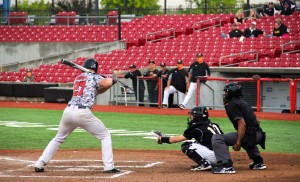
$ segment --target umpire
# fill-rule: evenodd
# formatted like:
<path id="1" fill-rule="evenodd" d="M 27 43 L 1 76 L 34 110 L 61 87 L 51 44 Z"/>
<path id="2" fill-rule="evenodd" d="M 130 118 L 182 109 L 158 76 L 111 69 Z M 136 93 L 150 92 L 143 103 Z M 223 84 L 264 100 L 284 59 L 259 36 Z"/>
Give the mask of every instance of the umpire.
<path id="1" fill-rule="evenodd" d="M 251 107 L 242 97 L 242 88 L 240 84 L 236 82 L 231 82 L 226 84 L 224 88 L 225 93 L 224 100 L 224 104 L 227 115 L 237 132 L 225 134 L 217 134 L 212 137 L 212 141 L 213 149 L 215 153 L 218 163 L 222 166 L 214 168 L 213 173 L 228 174 L 235 173 L 232 160 L 231 160 L 228 146 L 233 146 L 234 151 L 239 151 L 241 147 L 245 149 L 249 157 L 254 162 L 249 165 L 250 170 L 261 170 L 266 169 L 263 159 L 257 146 L 259 144 L 265 150 L 265 141 L 266 137 L 265 132 L 263 132 L 260 126 L 260 123 L 257 119 Z"/>

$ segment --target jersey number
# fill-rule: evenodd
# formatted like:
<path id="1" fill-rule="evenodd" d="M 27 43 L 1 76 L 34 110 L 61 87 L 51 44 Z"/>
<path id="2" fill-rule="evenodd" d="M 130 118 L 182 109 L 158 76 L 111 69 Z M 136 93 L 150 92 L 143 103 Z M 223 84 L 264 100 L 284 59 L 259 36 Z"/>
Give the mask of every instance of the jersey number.
<path id="1" fill-rule="evenodd" d="M 221 134 L 221 132 L 217 125 L 213 124 L 211 124 L 211 125 L 206 128 L 212 133 L 215 134 Z"/>
<path id="2" fill-rule="evenodd" d="M 73 96 L 81 96 L 83 95 L 83 91 L 85 87 L 86 83 L 86 81 L 75 81 L 74 86 L 74 91 Z"/>

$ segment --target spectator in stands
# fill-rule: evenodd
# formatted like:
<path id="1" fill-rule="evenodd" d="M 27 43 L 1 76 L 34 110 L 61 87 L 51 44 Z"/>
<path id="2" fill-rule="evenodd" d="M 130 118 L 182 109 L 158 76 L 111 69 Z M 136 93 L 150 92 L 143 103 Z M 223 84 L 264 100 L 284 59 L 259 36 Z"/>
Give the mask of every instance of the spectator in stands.
<path id="1" fill-rule="evenodd" d="M 281 18 L 277 18 L 276 21 L 277 22 L 280 24 L 280 27 L 284 33 L 289 33 L 290 31 L 288 27 L 282 23 L 282 19 Z"/>
<path id="2" fill-rule="evenodd" d="M 243 9 L 242 9 L 238 10 L 238 11 L 235 16 L 234 21 L 234 23 L 238 24 L 242 24 L 245 23 L 245 19 Z"/>
<path id="3" fill-rule="evenodd" d="M 136 65 L 133 64 L 129 66 L 130 70 L 124 77 L 127 79 L 130 78 L 132 81 L 133 88 L 135 93 L 136 100 L 137 100 L 142 103 L 139 104 L 139 106 L 144 106 L 143 101 L 144 103 L 144 94 L 145 88 L 144 81 L 140 79 L 139 80 L 139 85 L 137 85 L 138 76 L 139 77 L 143 76 L 142 75 L 141 73 L 137 68 L 136 70 Z M 138 86 L 140 87 L 137 87 Z"/>
<path id="4" fill-rule="evenodd" d="M 284 8 L 285 10 L 285 5 L 286 7 L 285 3 L 287 3 L 288 4 L 290 9 L 291 9 L 291 14 L 297 9 L 296 5 L 293 1 L 289 0 L 279 0 L 279 2 L 281 9 L 281 13 Z"/>
<path id="5" fill-rule="evenodd" d="M 188 71 L 189 73 L 187 85 L 187 94 L 183 101 L 179 106 L 180 109 L 184 109 L 192 97 L 192 95 L 196 93 L 197 83 L 198 76 L 199 77 L 206 77 L 210 76 L 210 69 L 207 63 L 204 62 L 204 55 L 201 53 L 197 53 L 196 55 L 197 59 L 195 62 L 191 64 Z M 200 94 L 200 99 L 202 103 L 202 101 L 203 97 Z M 200 88 L 201 90 L 202 85 L 201 83 Z"/>
<path id="6" fill-rule="evenodd" d="M 162 78 L 162 86 L 161 90 L 162 100 L 164 96 L 164 91 L 167 86 L 168 79 L 169 73 L 170 72 L 167 68 L 165 63 L 163 61 L 160 65 L 161 69 L 157 75 L 160 78 Z M 168 103 L 169 107 L 172 107 L 173 105 L 174 94 L 170 94 L 169 96 Z"/>
<path id="7" fill-rule="evenodd" d="M 273 2 L 269 2 L 267 7 L 265 8 L 263 14 L 264 12 L 264 16 L 268 17 L 276 15 L 275 14 L 275 10 Z"/>
<path id="8" fill-rule="evenodd" d="M 247 18 L 249 21 L 253 21 L 257 19 L 258 17 L 258 16 L 255 9 L 250 9 L 249 12 L 249 17 Z"/>
<path id="9" fill-rule="evenodd" d="M 24 79 L 23 78 L 23 82 L 35 82 L 35 78 L 33 74 L 31 69 L 29 69 L 26 71 L 26 75 Z"/>
<path id="10" fill-rule="evenodd" d="M 288 2 L 285 2 L 284 5 L 283 9 L 281 11 L 280 15 L 291 15 L 293 12 Z"/>
<path id="11" fill-rule="evenodd" d="M 243 34 L 243 32 L 239 29 L 237 28 L 237 24 L 235 23 L 232 24 L 232 29 L 229 33 L 229 34 L 222 33 L 221 36 L 223 38 L 232 38 L 236 37 L 238 38 L 242 36 Z"/>
<path id="12" fill-rule="evenodd" d="M 251 22 L 251 26 L 250 27 L 245 29 L 244 31 L 244 35 L 243 36 L 247 38 L 253 37 L 257 37 L 261 34 L 264 34 L 262 35 L 266 36 L 266 32 L 265 32 L 262 30 L 256 28 L 256 22 Z"/>
<path id="13" fill-rule="evenodd" d="M 280 23 L 276 21 L 274 25 L 274 27 L 272 35 L 278 37 L 282 36 L 283 35 L 286 33 L 284 29 L 282 28 Z"/>
<path id="14" fill-rule="evenodd" d="M 156 78 L 159 71 L 156 68 L 156 66 L 155 61 L 151 60 L 150 62 L 149 60 L 149 69 L 146 73 L 145 76 L 150 78 L 146 80 L 147 84 L 147 88 L 149 96 L 150 107 L 157 107 L 158 97 L 158 87 L 157 83 L 158 83 L 157 79 L 154 78 Z M 157 104 L 154 104 L 155 103 Z"/>

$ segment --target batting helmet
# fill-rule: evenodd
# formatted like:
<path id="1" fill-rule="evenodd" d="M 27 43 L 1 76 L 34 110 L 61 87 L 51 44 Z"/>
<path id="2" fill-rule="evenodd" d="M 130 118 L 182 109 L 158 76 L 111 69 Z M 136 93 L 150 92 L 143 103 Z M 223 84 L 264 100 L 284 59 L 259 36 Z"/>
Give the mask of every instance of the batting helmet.
<path id="1" fill-rule="evenodd" d="M 92 69 L 93 70 L 97 73 L 98 67 L 98 63 L 95 59 L 91 58 L 89 58 L 85 60 L 83 66 L 84 67 L 88 69 Z"/>
<path id="2" fill-rule="evenodd" d="M 195 107 L 189 112 L 187 113 L 189 114 L 193 116 L 193 117 L 188 119 L 188 127 L 190 127 L 198 123 L 204 123 L 208 124 L 209 123 L 208 116 L 209 118 L 209 114 L 207 108 L 203 106 L 199 106 L 201 107 Z"/>
<path id="3" fill-rule="evenodd" d="M 237 82 L 230 82 L 226 84 L 223 90 L 224 91 L 226 92 L 224 99 L 224 103 L 226 103 L 230 101 L 233 97 L 239 97 L 243 95 L 242 92 L 242 86 Z"/>

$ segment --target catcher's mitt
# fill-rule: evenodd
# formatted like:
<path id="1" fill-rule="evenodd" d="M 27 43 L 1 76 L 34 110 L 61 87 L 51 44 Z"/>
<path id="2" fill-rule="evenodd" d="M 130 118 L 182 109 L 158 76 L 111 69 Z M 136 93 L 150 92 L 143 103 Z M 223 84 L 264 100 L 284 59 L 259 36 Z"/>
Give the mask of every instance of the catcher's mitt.
<path id="1" fill-rule="evenodd" d="M 158 144 L 162 144 L 163 143 L 161 139 L 163 138 L 161 137 L 165 137 L 165 134 L 164 133 L 160 131 L 152 130 L 151 133 L 153 136 L 157 138 L 157 142 Z"/>
<path id="2" fill-rule="evenodd" d="M 253 74 L 252 79 L 256 81 L 259 80 L 260 80 L 261 76 L 260 78 L 260 75 L 254 75 Z"/>

